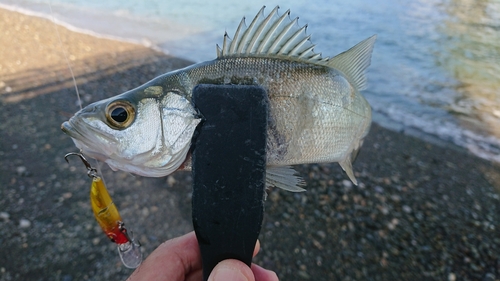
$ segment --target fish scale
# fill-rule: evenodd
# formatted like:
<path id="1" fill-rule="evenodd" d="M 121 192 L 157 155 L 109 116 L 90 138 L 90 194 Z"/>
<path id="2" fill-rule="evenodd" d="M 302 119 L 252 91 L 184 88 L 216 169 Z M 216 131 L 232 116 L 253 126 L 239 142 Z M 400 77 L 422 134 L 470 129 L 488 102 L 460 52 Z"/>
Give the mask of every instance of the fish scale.
<path id="1" fill-rule="evenodd" d="M 308 64 L 303 62 L 285 61 L 280 59 L 252 58 L 228 58 L 211 62 L 204 65 L 185 69 L 184 73 L 188 76 L 191 83 L 182 94 L 190 101 L 192 87 L 201 83 L 218 84 L 229 79 L 231 84 L 253 84 L 262 86 L 268 92 L 270 104 L 270 120 L 268 136 L 273 136 L 268 139 L 268 165 L 274 166 L 326 162 L 337 162 L 343 158 L 351 143 L 348 137 L 341 135 L 349 130 L 358 136 L 363 134 L 365 128 L 361 128 L 357 123 L 366 123 L 370 118 L 369 104 L 359 95 L 355 95 L 350 85 L 340 72 L 325 66 Z M 165 88 L 179 78 L 174 75 L 164 81 Z M 360 128 L 361 132 L 356 132 L 356 128 Z M 341 137 L 332 138 L 333 134 Z M 290 151 L 285 147 L 293 147 Z"/>
<path id="2" fill-rule="evenodd" d="M 62 125 L 63 131 L 72 137 L 76 145 L 84 154 L 105 162 L 113 169 L 153 177 L 165 176 L 182 167 L 186 168 L 192 136 L 201 119 L 191 101 L 192 89 L 199 84 L 259 85 L 266 90 L 269 98 L 269 117 L 267 147 L 267 183 L 291 191 L 304 191 L 300 186 L 304 183 L 289 166 L 298 164 L 338 162 L 353 182 L 357 183 L 352 170 L 352 163 L 369 130 L 371 122 L 371 108 L 360 92 L 366 85 L 365 71 L 370 63 L 375 36 L 370 37 L 348 50 L 332 58 L 325 58 L 316 53 L 304 26 L 298 26 L 297 19 L 289 19 L 289 11 L 279 16 L 277 7 L 265 16 L 263 7 L 248 27 L 243 19 L 232 40 L 225 34 L 222 48 L 217 47 L 217 58 L 162 75 L 135 89 L 90 105 L 76 113 L 71 119 Z"/>

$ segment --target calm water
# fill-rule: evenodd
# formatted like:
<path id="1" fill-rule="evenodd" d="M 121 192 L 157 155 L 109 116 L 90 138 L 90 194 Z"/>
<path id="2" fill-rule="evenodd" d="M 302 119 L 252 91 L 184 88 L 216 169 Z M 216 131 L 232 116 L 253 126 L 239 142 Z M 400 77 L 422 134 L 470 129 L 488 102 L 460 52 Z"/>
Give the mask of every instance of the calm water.
<path id="1" fill-rule="evenodd" d="M 282 6 L 281 13 L 290 8 L 292 17 L 300 16 L 300 24 L 309 24 L 308 32 L 312 34 L 312 42 L 318 45 L 315 50 L 326 56 L 332 56 L 347 49 L 358 42 L 374 34 L 379 34 L 368 76 L 369 88 L 364 93 L 374 110 L 374 120 L 384 126 L 416 134 L 421 137 L 438 139 L 455 143 L 468 149 L 481 157 L 500 162 L 500 0 L 417 0 L 411 1 L 381 0 L 376 3 L 366 0 L 336 1 L 320 0 L 310 4 L 296 0 L 289 0 Z M 54 19 L 74 30 L 129 40 L 160 48 L 166 53 L 197 61 L 215 59 L 215 43 L 221 44 L 224 31 L 233 34 L 242 16 L 246 16 L 248 23 L 264 3 L 271 10 L 278 2 L 246 3 L 242 1 L 200 0 L 169 1 L 161 0 L 133 1 L 93 0 L 51 0 Z M 47 0 L 0 0 L 5 5 L 29 13 L 48 17 L 51 13 Z"/>

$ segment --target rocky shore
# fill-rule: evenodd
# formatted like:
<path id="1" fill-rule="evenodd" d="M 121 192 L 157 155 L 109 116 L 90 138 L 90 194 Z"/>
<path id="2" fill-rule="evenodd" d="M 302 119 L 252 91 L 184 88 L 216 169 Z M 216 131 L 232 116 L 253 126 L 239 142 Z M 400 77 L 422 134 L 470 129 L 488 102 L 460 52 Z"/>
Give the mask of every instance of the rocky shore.
<path id="1" fill-rule="evenodd" d="M 262 249 L 255 262 L 277 272 L 282 280 L 500 280 L 500 165 L 480 159 L 452 145 L 439 146 L 374 125 L 354 166 L 360 186 L 353 186 L 337 164 L 304 165 L 297 168 L 307 183 L 307 192 L 296 194 L 274 189 L 268 191 L 264 221 L 260 237 Z M 60 131 L 60 125 L 79 109 L 71 75 L 65 57 L 73 67 L 83 105 L 133 88 L 167 71 L 187 66 L 190 62 L 162 54 L 142 46 L 94 37 L 69 31 L 46 20 L 0 9 L 0 133 L 0 280 L 124 280 L 132 271 L 122 266 L 114 245 L 103 235 L 92 214 L 89 201 L 89 183 L 83 163 L 75 159 L 68 164 L 64 161 L 63 154 L 76 150 L 70 138 Z M 127 226 L 143 244 L 145 257 L 162 242 L 192 230 L 191 219 L 191 173 L 179 172 L 165 178 L 153 179 L 134 176 L 102 167 L 104 178 Z"/>

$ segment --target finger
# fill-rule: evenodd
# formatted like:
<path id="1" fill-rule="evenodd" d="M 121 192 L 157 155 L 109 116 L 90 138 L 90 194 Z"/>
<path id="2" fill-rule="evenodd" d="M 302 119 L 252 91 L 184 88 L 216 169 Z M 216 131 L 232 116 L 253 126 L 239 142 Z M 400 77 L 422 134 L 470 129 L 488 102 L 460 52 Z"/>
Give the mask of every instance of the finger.
<path id="1" fill-rule="evenodd" d="M 252 263 L 251 268 L 252 271 L 256 281 L 277 281 L 279 280 L 276 273 L 274 272 L 263 268 L 258 265 Z"/>
<path id="2" fill-rule="evenodd" d="M 238 260 L 232 259 L 227 259 L 229 260 L 224 260 L 217 264 L 209 276 L 208 281 L 229 281 L 227 280 L 236 281 L 256 281 L 251 270 L 246 264 Z"/>
<path id="3" fill-rule="evenodd" d="M 258 253 L 260 250 L 260 241 L 258 240 L 257 239 L 253 253 L 253 257 L 255 257 Z"/>
<path id="4" fill-rule="evenodd" d="M 149 255 L 145 261 L 135 270 L 127 281 L 148 280 L 156 281 L 163 280 L 170 280 L 174 281 L 181 280 L 185 280 L 185 276 L 190 273 L 199 270 L 201 271 L 202 266 L 201 261 L 201 257 L 196 237 L 193 231 L 183 236 L 169 240 L 163 243 Z"/>
<path id="5" fill-rule="evenodd" d="M 200 269 L 189 274 L 185 277 L 185 281 L 198 281 L 203 280 L 203 271 L 204 270 Z"/>

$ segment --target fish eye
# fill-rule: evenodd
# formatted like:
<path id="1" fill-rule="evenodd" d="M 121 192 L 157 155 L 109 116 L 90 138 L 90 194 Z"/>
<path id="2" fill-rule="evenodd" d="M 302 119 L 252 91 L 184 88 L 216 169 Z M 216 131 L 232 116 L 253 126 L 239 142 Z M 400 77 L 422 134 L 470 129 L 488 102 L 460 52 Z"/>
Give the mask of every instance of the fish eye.
<path id="1" fill-rule="evenodd" d="M 124 129 L 130 125 L 134 121 L 135 115 L 135 109 L 129 102 L 123 101 L 116 101 L 109 104 L 106 110 L 106 118 L 110 126 L 117 129 Z"/>

